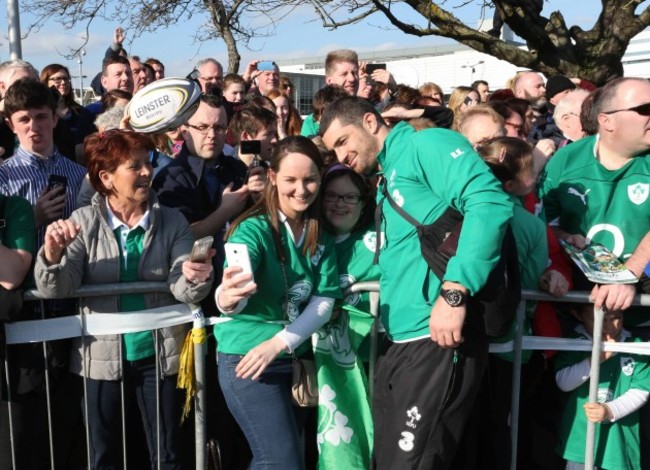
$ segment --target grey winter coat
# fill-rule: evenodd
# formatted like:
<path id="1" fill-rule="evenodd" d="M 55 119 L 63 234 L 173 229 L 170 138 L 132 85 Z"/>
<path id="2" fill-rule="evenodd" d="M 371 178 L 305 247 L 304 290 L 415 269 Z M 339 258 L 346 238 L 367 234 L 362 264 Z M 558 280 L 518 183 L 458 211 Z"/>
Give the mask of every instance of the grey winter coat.
<path id="1" fill-rule="evenodd" d="M 59 264 L 48 266 L 45 260 L 42 247 L 38 254 L 35 267 L 35 277 L 39 292 L 50 298 L 70 298 L 81 285 L 118 283 L 120 274 L 120 246 L 107 222 L 105 197 L 97 193 L 93 198 L 91 206 L 80 208 L 71 215 L 71 219 L 81 226 L 81 232 L 65 251 Z M 160 206 L 153 190 L 149 195 L 150 224 L 145 234 L 139 268 L 140 281 L 165 281 L 170 287 L 171 293 L 143 294 L 147 308 L 155 308 L 174 304 L 178 302 L 197 303 L 207 295 L 213 279 L 195 285 L 182 276 L 182 263 L 189 258 L 194 238 L 184 217 L 178 210 Z M 119 335 L 86 336 L 86 361 L 82 361 L 83 349 L 82 338 L 75 338 L 71 356 L 71 371 L 97 380 L 118 380 L 122 374 L 122 365 L 119 359 Z M 163 375 L 172 375 L 178 372 L 180 352 L 188 325 L 157 329 L 161 368 Z M 85 314 L 118 312 L 119 296 L 108 295 L 104 297 L 89 297 L 83 299 L 82 309 Z"/>

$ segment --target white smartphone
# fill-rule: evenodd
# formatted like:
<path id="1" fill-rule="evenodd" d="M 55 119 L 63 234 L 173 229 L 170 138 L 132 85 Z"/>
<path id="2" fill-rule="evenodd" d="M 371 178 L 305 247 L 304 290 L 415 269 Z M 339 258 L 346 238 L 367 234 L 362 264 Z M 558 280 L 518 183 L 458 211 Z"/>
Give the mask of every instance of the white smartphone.
<path id="1" fill-rule="evenodd" d="M 207 236 L 195 241 L 193 245 L 192 250 L 190 254 L 190 262 L 204 263 L 209 257 L 209 252 L 213 245 L 214 240 L 212 236 Z"/>
<path id="2" fill-rule="evenodd" d="M 224 244 L 226 258 L 228 266 L 238 266 L 242 268 L 242 272 L 253 275 L 250 259 L 248 248 L 246 244 L 238 243 L 226 243 Z M 237 287 L 241 288 L 253 282 L 252 276 L 251 279 L 240 284 Z"/>

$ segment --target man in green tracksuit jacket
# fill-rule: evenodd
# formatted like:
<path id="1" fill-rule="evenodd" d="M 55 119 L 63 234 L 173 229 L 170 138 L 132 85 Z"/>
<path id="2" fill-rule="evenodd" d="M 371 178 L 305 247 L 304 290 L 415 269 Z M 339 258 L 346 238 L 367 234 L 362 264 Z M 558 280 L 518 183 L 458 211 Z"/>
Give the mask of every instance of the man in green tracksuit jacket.
<path id="1" fill-rule="evenodd" d="M 499 258 L 503 235 L 513 212 L 513 205 L 495 177 L 462 135 L 445 129 L 429 129 L 417 132 L 405 122 L 389 129 L 371 105 L 357 98 L 347 97 L 338 100 L 326 110 L 321 122 L 320 132 L 327 147 L 335 151 L 338 160 L 362 174 L 369 174 L 381 167 L 388 192 L 398 205 L 422 224 L 432 224 L 450 205 L 465 215 L 456 256 L 450 259 L 442 284 L 428 267 L 420 252 L 420 245 L 416 230 L 387 204 L 383 204 L 385 243 L 379 262 L 381 270 L 381 318 L 392 343 L 377 370 L 374 410 L 375 420 L 375 457 L 379 469 L 435 468 L 443 469 L 451 466 L 484 371 L 488 352 L 488 344 L 481 317 L 466 311 L 466 298 L 480 290 Z"/>

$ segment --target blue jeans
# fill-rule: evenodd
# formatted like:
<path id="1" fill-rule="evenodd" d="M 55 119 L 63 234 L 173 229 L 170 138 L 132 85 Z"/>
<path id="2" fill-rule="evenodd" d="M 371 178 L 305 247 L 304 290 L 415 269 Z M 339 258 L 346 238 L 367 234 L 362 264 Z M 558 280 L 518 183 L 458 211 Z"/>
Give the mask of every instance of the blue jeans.
<path id="1" fill-rule="evenodd" d="M 291 399 L 292 364 L 290 360 L 276 360 L 269 365 L 258 380 L 236 378 L 235 368 L 243 356 L 218 353 L 218 369 L 219 381 L 228 407 L 247 438 L 253 454 L 250 470 L 274 469 L 291 470 L 301 470 L 303 466 L 302 448 L 300 439 L 303 426 L 307 415 L 306 410 L 293 406 Z"/>
<path id="2" fill-rule="evenodd" d="M 122 439 L 121 386 L 119 381 L 111 381 L 87 379 L 88 421 L 90 433 L 90 448 L 92 469 L 115 469 L 122 468 Z M 123 372 L 125 395 L 125 410 L 134 394 L 142 417 L 152 469 L 157 469 L 157 443 L 156 372 L 154 357 L 137 361 L 124 361 Z M 159 380 L 160 424 L 160 469 L 182 469 L 181 451 L 181 437 L 179 429 L 182 405 L 181 394 L 176 388 L 176 375 Z M 128 446 L 129 439 L 127 427 L 126 441 Z"/>

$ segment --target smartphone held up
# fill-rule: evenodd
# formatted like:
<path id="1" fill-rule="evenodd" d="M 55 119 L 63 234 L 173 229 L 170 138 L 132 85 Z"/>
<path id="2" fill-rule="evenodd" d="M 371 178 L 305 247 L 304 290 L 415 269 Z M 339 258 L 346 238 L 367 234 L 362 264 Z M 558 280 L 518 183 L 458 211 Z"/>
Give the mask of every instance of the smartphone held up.
<path id="1" fill-rule="evenodd" d="M 212 236 L 207 236 L 195 241 L 192 250 L 190 254 L 190 262 L 204 263 L 209 259 L 210 255 L 210 251 L 213 245 L 214 239 Z"/>
<path id="2" fill-rule="evenodd" d="M 247 245 L 240 243 L 225 243 L 225 253 L 228 266 L 238 266 L 242 269 L 242 273 L 249 274 L 251 275 L 251 279 L 243 282 L 237 285 L 238 289 L 246 286 L 254 281 L 252 276 L 253 274 L 249 253 Z"/>

